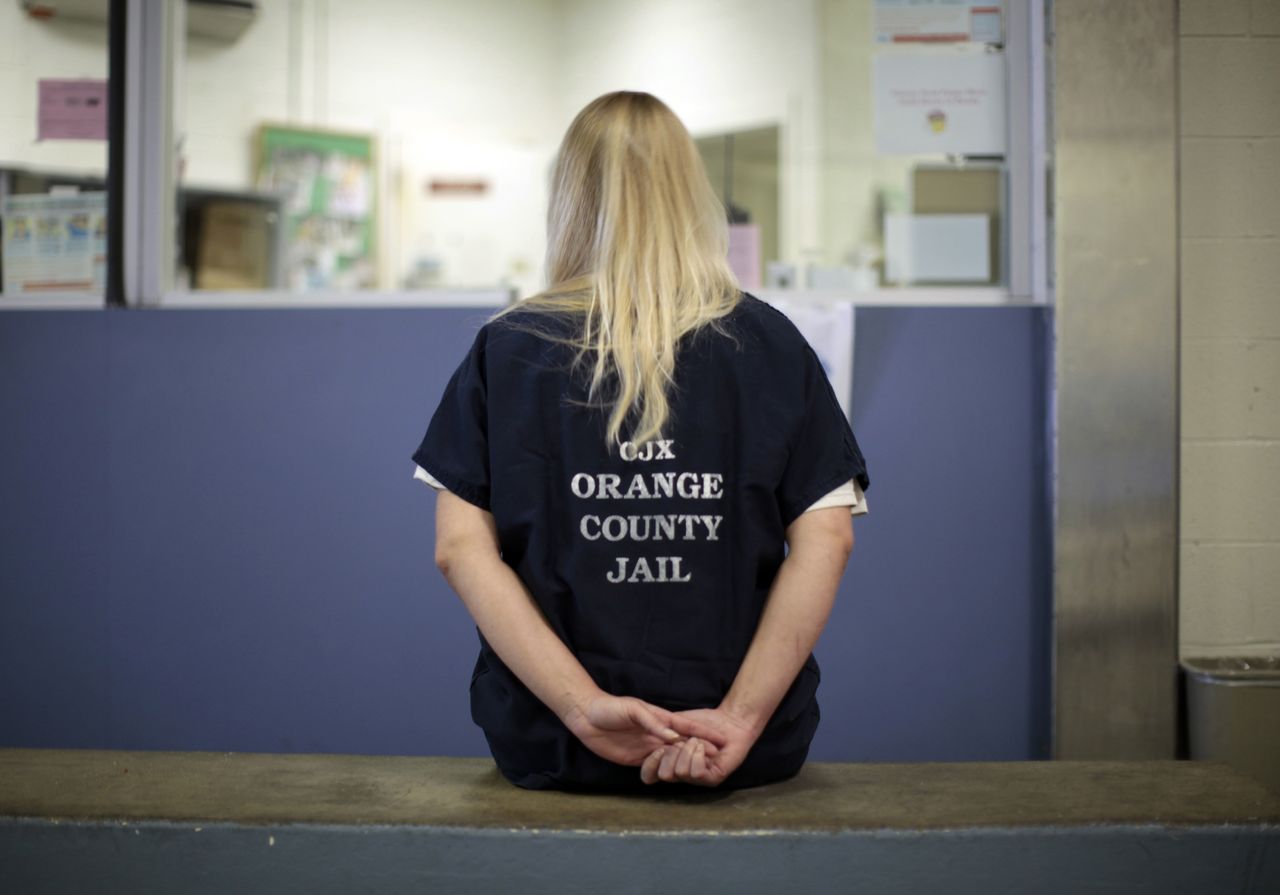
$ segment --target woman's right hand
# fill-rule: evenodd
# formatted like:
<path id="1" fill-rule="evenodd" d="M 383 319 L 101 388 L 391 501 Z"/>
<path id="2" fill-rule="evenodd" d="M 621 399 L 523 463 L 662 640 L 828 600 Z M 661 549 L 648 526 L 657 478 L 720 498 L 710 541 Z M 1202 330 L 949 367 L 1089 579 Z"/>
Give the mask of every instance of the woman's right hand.
<path id="1" fill-rule="evenodd" d="M 745 719 L 737 717 L 722 708 L 692 710 L 675 714 L 676 719 L 696 722 L 701 726 L 715 730 L 720 740 L 719 748 L 709 748 L 705 741 L 696 736 L 679 743 L 665 743 L 650 752 L 641 765 L 641 779 L 646 785 L 660 782 L 685 782 L 710 787 L 718 786 L 742 763 L 759 736 L 760 730 Z"/>

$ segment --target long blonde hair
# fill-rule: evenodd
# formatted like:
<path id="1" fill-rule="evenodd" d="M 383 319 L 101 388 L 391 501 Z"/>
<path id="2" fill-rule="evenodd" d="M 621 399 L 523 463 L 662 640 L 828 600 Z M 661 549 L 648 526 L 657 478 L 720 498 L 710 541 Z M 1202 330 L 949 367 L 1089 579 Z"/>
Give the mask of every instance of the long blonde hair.
<path id="1" fill-rule="evenodd" d="M 577 348 L 575 360 L 592 364 L 587 400 L 611 406 L 605 439 L 611 447 L 625 439 L 640 443 L 660 436 L 670 417 L 669 387 L 673 386 L 678 343 L 686 335 L 727 315 L 742 297 L 727 260 L 727 219 L 688 131 L 670 108 L 650 93 L 615 91 L 595 99 L 576 116 L 563 139 L 553 170 L 548 211 L 547 290 L 520 303 L 515 307 L 573 314 L 580 322 L 569 341 Z M 633 414 L 636 422 L 623 432 Z"/>

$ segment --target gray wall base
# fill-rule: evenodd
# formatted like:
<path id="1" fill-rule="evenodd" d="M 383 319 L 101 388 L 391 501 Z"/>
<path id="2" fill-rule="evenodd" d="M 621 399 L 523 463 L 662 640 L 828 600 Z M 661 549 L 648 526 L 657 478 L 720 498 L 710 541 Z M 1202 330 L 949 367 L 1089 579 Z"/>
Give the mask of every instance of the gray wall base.
<path id="1" fill-rule="evenodd" d="M 1122 826 L 1066 829 L 1026 828 L 818 833 L 606 833 L 387 826 L 180 824 L 169 822 L 89 823 L 9 818 L 0 820 L 0 888 L 8 892 L 184 893 L 261 892 L 287 893 L 432 892 L 610 893 L 695 892 L 842 893 L 950 893 L 1115 891 L 1129 893 L 1273 893 L 1280 890 L 1280 832 L 1277 828 Z"/>

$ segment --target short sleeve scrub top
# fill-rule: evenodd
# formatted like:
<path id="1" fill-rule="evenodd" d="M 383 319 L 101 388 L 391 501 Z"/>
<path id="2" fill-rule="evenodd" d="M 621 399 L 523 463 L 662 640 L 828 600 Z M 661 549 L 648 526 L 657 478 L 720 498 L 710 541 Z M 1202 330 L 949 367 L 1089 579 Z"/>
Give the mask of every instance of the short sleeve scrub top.
<path id="1" fill-rule="evenodd" d="M 529 590 L 551 627 L 605 692 L 636 697 L 671 710 L 716 707 L 728 691 L 746 654 L 785 551 L 785 530 L 802 512 L 832 505 L 866 513 L 867 469 L 861 450 L 816 355 L 789 319 L 765 303 L 746 294 L 718 328 L 708 326 L 687 337 L 679 347 L 670 418 L 661 439 L 609 449 L 604 438 L 607 411 L 586 401 L 585 376 L 572 369 L 572 348 L 540 334 L 571 323 L 520 310 L 485 324 L 449 382 L 414 458 L 418 477 L 493 514 L 502 556 Z M 481 727 L 501 773 L 518 787 L 616 791 L 643 787 L 636 769 L 613 764 L 589 751 L 507 668 L 482 637 L 470 687 L 472 719 Z M 791 777 L 802 767 L 819 720 L 817 663 L 811 654 L 744 763 L 722 785 L 722 789 L 752 786 Z"/>

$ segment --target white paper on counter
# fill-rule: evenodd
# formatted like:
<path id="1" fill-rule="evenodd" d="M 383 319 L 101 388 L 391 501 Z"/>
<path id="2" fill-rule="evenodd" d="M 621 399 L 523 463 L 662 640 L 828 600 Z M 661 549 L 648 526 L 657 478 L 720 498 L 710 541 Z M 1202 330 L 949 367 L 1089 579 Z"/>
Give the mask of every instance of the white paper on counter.
<path id="1" fill-rule="evenodd" d="M 803 300 L 779 300 L 769 300 L 771 305 L 788 317 L 796 326 L 814 350 L 827 374 L 842 411 L 849 417 L 852 389 L 855 328 L 854 305 L 849 302 L 818 302 Z"/>

